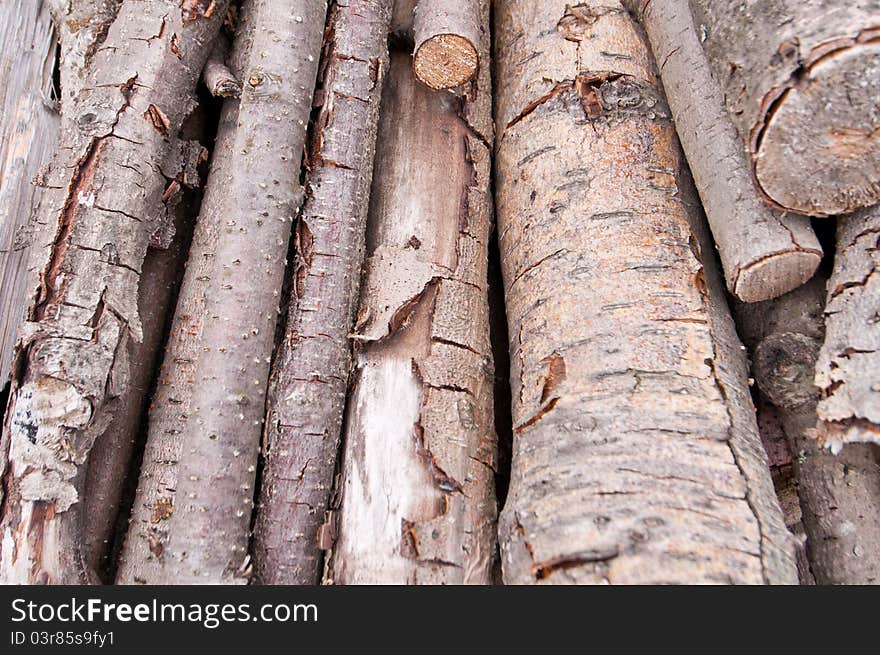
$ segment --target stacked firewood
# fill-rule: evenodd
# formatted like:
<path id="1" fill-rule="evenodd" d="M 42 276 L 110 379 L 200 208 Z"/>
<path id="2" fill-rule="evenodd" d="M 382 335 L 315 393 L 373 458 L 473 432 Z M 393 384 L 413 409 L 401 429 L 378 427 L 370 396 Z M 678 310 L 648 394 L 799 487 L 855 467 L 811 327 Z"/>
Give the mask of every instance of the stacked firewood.
<path id="1" fill-rule="evenodd" d="M 12 0 L 0 6 L 0 240 L 0 372 L 4 380 L 0 521 L 0 581 L 25 583 L 228 584 L 880 583 L 880 221 L 880 9 L 876 2 L 669 0 L 289 0 Z"/>

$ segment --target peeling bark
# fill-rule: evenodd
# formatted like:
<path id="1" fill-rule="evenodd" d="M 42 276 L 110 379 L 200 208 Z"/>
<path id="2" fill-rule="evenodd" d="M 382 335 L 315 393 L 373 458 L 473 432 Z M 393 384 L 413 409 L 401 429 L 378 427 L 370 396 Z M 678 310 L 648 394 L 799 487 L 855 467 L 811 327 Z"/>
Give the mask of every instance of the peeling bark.
<path id="1" fill-rule="evenodd" d="M 151 238 L 167 220 L 167 201 L 175 185 L 195 183 L 188 174 L 190 148 L 176 136 L 194 101 L 193 92 L 208 52 L 205 46 L 220 29 L 217 17 L 185 22 L 179 0 L 158 0 L 148 3 L 125 0 L 102 45 L 94 54 L 82 90 L 75 96 L 62 125 L 61 148 L 44 180 L 46 188 L 36 220 L 38 233 L 51 236 L 35 244 L 29 263 L 28 287 L 32 300 L 13 364 L 13 384 L 0 453 L 5 491 L 0 517 L 0 567 L 6 582 L 80 582 L 90 578 L 83 563 L 79 513 L 85 463 L 95 440 L 110 424 L 116 402 L 129 390 L 128 342 L 143 340 L 137 301 L 142 265 Z M 180 54 L 169 56 L 172 39 Z M 161 115 L 160 125 L 150 118 Z M 227 3 L 216 2 L 219 11 Z"/>
<path id="2" fill-rule="evenodd" d="M 297 227 L 294 284 L 285 335 L 273 365 L 268 401 L 263 472 L 253 545 L 255 572 L 259 582 L 275 584 L 315 584 L 320 580 L 322 556 L 317 537 L 328 507 L 340 442 L 345 402 L 352 362 L 349 335 L 353 328 L 359 288 L 382 84 L 388 72 L 387 38 L 392 4 L 389 0 L 351 0 L 332 4 L 322 61 L 321 81 L 315 102 L 319 108 L 307 156 L 310 168 L 306 199 Z"/>
<path id="3" fill-rule="evenodd" d="M 880 207 L 875 207 L 838 219 L 837 242 L 833 273 L 828 283 L 826 311 L 827 332 L 817 363 L 815 383 L 823 392 L 818 407 L 820 440 L 836 451 L 845 443 L 858 442 L 880 443 L 880 313 Z"/>
<path id="4" fill-rule="evenodd" d="M 880 471 L 874 446 L 865 444 L 848 444 L 836 457 L 821 447 L 814 438 L 818 392 L 813 384 L 815 365 L 823 337 L 824 280 L 816 279 L 805 286 L 772 302 L 737 307 L 737 316 L 741 334 L 752 355 L 752 370 L 758 388 L 764 397 L 776 407 L 792 454 L 804 528 L 808 538 L 807 550 L 812 572 L 818 584 L 880 584 L 880 551 L 875 547 L 880 540 Z"/>
<path id="5" fill-rule="evenodd" d="M 880 198 L 880 95 L 875 91 L 880 78 L 880 4 L 875 0 L 832 2 L 825 0 L 690 0 L 716 78 L 722 86 L 727 107 L 751 156 L 754 174 L 767 200 L 785 209 L 816 216 L 845 213 L 877 203 Z"/>
<path id="6" fill-rule="evenodd" d="M 503 574 L 506 583 L 795 583 L 797 576 L 792 547 L 770 479 L 747 386 L 746 365 L 729 316 L 722 287 L 649 52 L 635 24 L 620 4 L 592 0 L 573 7 L 562 1 L 505 0 L 496 4 L 498 223 L 509 325 L 515 434 L 510 492 L 500 522 Z"/>
<path id="7" fill-rule="evenodd" d="M 173 457 L 157 471 L 151 466 L 143 474 L 118 580 L 164 584 L 245 583 L 249 570 L 248 544 L 260 435 L 290 232 L 302 200 L 299 177 L 327 7 L 325 2 L 300 2 L 281 11 L 272 0 L 251 0 L 244 8 L 243 30 L 237 40 L 233 72 L 245 82 L 240 100 L 226 99 L 221 129 L 233 134 L 221 137 L 211 174 L 182 293 L 180 320 L 194 321 L 198 327 L 185 336 L 196 343 L 185 347 L 193 357 L 186 365 L 190 389 L 164 412 L 185 414 L 176 422 L 177 439 L 168 440 L 168 420 L 150 420 L 147 451 L 153 462 L 157 451 L 170 444 Z M 218 239 L 205 239 L 205 233 L 213 229 Z M 190 306 L 201 306 L 201 313 L 190 314 Z M 169 489 L 166 476 L 175 481 Z"/>
<path id="8" fill-rule="evenodd" d="M 57 143 L 59 132 L 59 115 L 54 105 L 52 78 L 57 42 L 47 3 L 30 0 L 9 0 L 0 4 L 0 114 L 3 118 L 0 146 L 0 389 L 6 385 L 9 375 L 11 358 L 18 325 L 24 315 L 27 302 L 25 285 L 29 240 L 29 223 L 40 202 L 42 189 L 31 182 L 39 175 L 41 167 L 48 163 Z"/>
<path id="9" fill-rule="evenodd" d="M 486 100 L 491 91 L 487 74 L 477 77 L 461 100 L 450 95 L 433 93 L 416 82 L 408 54 L 392 51 L 390 73 L 384 89 L 368 228 L 366 270 L 355 340 L 359 344 L 356 380 L 349 401 L 342 466 L 332 515 L 322 533 L 326 547 L 332 544 L 325 575 L 327 584 L 392 583 L 403 584 L 490 583 L 495 549 L 495 501 L 493 483 L 496 449 L 492 412 L 492 359 L 489 341 L 487 287 L 487 247 L 492 217 L 489 183 L 491 132 L 476 131 L 467 117 L 489 110 Z M 480 44 L 484 62 L 488 60 L 488 35 Z M 488 2 L 481 3 L 482 25 L 488 22 Z"/>
<path id="10" fill-rule="evenodd" d="M 822 258 L 822 250 L 807 218 L 781 214 L 765 205 L 755 189 L 746 152 L 725 109 L 721 89 L 714 79 L 694 25 L 687 0 L 628 0 L 625 4 L 642 20 L 653 49 L 679 136 L 704 207 L 721 260 L 728 289 L 741 300 L 752 302 L 774 298 L 800 286 L 813 275 Z"/>
<path id="11" fill-rule="evenodd" d="M 476 74 L 480 63 L 479 48 L 485 37 L 481 32 L 481 0 L 419 0 L 415 8 L 413 25 L 415 45 L 413 56 L 413 66 L 416 78 L 434 90 L 458 87 L 470 81 Z"/>

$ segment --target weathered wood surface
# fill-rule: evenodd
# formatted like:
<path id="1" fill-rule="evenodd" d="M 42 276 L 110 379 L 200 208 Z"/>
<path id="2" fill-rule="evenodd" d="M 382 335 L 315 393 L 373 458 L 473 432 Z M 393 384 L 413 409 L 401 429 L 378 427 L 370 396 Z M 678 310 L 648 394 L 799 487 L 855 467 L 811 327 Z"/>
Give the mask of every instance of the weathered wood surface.
<path id="1" fill-rule="evenodd" d="M 433 89 L 444 89 L 458 87 L 468 82 L 476 75 L 480 62 L 480 45 L 484 38 L 482 30 L 486 28 L 481 19 L 481 0 L 419 0 L 414 12 L 413 28 L 414 36 L 413 66 L 416 78 Z"/>

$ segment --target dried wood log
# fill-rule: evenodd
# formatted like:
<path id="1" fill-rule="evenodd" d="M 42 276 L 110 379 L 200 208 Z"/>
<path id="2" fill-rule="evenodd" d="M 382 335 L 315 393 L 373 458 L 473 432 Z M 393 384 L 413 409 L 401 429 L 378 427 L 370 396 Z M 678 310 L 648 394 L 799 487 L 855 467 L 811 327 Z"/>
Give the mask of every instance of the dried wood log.
<path id="1" fill-rule="evenodd" d="M 880 207 L 875 207 L 838 219 L 834 270 L 828 285 L 826 311 L 826 337 L 817 362 L 815 383 L 821 389 L 822 395 L 818 408 L 820 440 L 835 450 L 850 442 L 880 442 L 880 305 Z"/>
<path id="2" fill-rule="evenodd" d="M 260 436 L 291 225 L 303 200 L 299 177 L 327 7 L 326 2 L 299 2 L 282 10 L 271 0 L 252 0 L 244 7 L 244 28 L 238 38 L 233 72 L 245 81 L 240 100 L 226 99 L 222 128 L 233 133 L 222 138 L 208 184 L 196 240 L 183 286 L 181 306 L 198 327 L 190 337 L 198 345 L 185 347 L 195 359 L 188 364 L 191 386 L 182 402 L 164 412 L 184 412 L 170 470 L 143 472 L 130 532 L 118 576 L 121 582 L 145 581 L 159 584 L 245 582 L 248 571 L 248 542 Z M 148 455 L 168 442 L 166 420 L 150 421 Z M 206 244 L 201 221 L 220 238 Z M 192 316 L 187 308 L 201 303 L 204 311 Z M 173 489 L 165 486 L 165 473 L 176 479 Z M 171 496 L 164 496 L 155 483 L 160 483 Z M 203 286 L 194 276 L 209 278 Z"/>
<path id="3" fill-rule="evenodd" d="M 619 3 L 591 0 L 573 7 L 562 1 L 505 0 L 496 4 L 498 228 L 510 333 L 514 437 L 510 492 L 499 524 L 505 583 L 797 582 L 792 546 L 769 476 L 747 385 L 746 363 L 732 325 L 722 288 L 649 51 L 634 22 Z"/>
<path id="4" fill-rule="evenodd" d="M 814 438 L 818 389 L 813 385 L 815 365 L 824 334 L 823 316 L 825 281 L 818 277 L 801 288 L 774 301 L 737 307 L 738 326 L 745 342 L 752 354 L 752 370 L 758 389 L 777 408 L 792 455 L 804 528 L 808 538 L 807 551 L 813 575 L 818 584 L 867 584 L 880 582 L 880 553 L 875 546 L 880 540 L 880 471 L 874 446 L 865 444 L 849 444 L 836 457 L 823 449 Z"/>
<path id="5" fill-rule="evenodd" d="M 461 86 L 471 80 L 476 74 L 480 64 L 479 47 L 484 37 L 481 33 L 481 0 L 419 0 L 414 12 L 413 26 L 415 45 L 413 56 L 413 65 L 416 78 L 433 89 L 443 89 Z"/>
<path id="6" fill-rule="evenodd" d="M 224 37 L 220 36 L 216 41 L 203 71 L 203 82 L 211 94 L 216 97 L 239 97 L 242 89 L 238 80 L 226 64 L 229 46 Z"/>
<path id="7" fill-rule="evenodd" d="M 0 390 L 6 385 L 17 327 L 25 313 L 25 287 L 28 250 L 28 224 L 41 198 L 41 188 L 32 183 L 43 165 L 47 164 L 57 143 L 59 131 L 59 116 L 52 99 L 52 73 L 57 44 L 47 3 L 30 0 L 10 0 L 0 4 L 0 115 L 3 119 L 0 135 Z"/>
<path id="8" fill-rule="evenodd" d="M 307 196 L 297 226 L 294 288 L 286 325 L 286 333 L 273 364 L 268 400 L 264 460 L 253 547 L 256 578 L 264 584 L 315 584 L 320 581 L 322 557 L 317 538 L 329 502 L 341 436 L 343 416 L 352 360 L 348 336 L 353 328 L 359 288 L 382 84 L 388 70 L 387 40 L 392 4 L 391 0 L 353 0 L 331 4 L 316 102 L 321 106 L 313 127 L 308 157 L 310 169 Z"/>
<path id="9" fill-rule="evenodd" d="M 782 214 L 766 206 L 755 189 L 745 150 L 725 109 L 721 90 L 713 77 L 694 25 L 687 0 L 627 0 L 626 4 L 643 22 L 657 61 L 679 137 L 688 161 L 718 249 L 728 288 L 735 296 L 747 302 L 761 301 L 782 295 L 806 282 L 814 273 L 822 258 L 822 249 L 807 218 Z"/>
<path id="10" fill-rule="evenodd" d="M 492 214 L 489 174 L 491 133 L 477 129 L 473 114 L 488 125 L 489 77 L 483 71 L 459 104 L 416 83 L 408 53 L 392 50 L 390 72 L 384 88 L 368 228 L 366 269 L 356 340 L 359 345 L 356 379 L 349 402 L 343 459 L 333 514 L 322 532 L 324 546 L 333 543 L 325 574 L 326 583 L 489 583 L 495 552 L 495 501 L 493 480 L 496 445 L 492 413 L 492 360 L 488 329 L 487 250 Z M 480 44 L 483 62 L 488 60 L 488 31 Z M 488 1 L 480 7 L 482 24 L 488 24 Z"/>
<path id="11" fill-rule="evenodd" d="M 9 582 L 80 582 L 90 578 L 83 561 L 79 513 L 86 460 L 95 440 L 112 421 L 114 405 L 129 389 L 128 341 L 143 339 L 137 301 L 142 264 L 152 236 L 162 229 L 168 213 L 166 202 L 180 185 L 187 183 L 191 149 L 176 136 L 194 102 L 193 91 L 208 53 L 205 46 L 217 32 L 227 2 L 215 1 L 201 14 L 187 1 L 158 0 L 148 3 L 126 0 L 109 30 L 104 46 L 94 53 L 85 84 L 68 109 L 62 128 L 61 149 L 45 178 L 46 188 L 36 220 L 39 230 L 52 238 L 36 244 L 30 258 L 28 288 L 32 299 L 13 365 L 13 384 L 0 453 L 6 484 L 0 519 L 0 577 Z"/>
<path id="12" fill-rule="evenodd" d="M 845 213 L 880 201 L 880 95 L 875 91 L 880 78 L 880 4 L 875 0 L 832 2 L 825 0 L 767 0 L 760 2 L 741 0 L 690 0 L 716 79 L 721 83 L 726 104 L 743 141 L 747 144 L 758 185 L 769 201 L 784 209 L 815 216 Z"/>

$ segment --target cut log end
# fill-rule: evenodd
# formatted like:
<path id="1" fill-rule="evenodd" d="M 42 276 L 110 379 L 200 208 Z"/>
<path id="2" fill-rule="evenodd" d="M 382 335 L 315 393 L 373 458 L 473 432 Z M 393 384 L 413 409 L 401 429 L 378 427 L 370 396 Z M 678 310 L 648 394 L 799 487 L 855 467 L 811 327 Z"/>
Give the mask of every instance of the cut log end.
<path id="1" fill-rule="evenodd" d="M 774 102 L 769 102 L 755 142 L 755 174 L 763 191 L 773 202 L 786 209 L 808 215 L 822 216 L 847 213 L 877 203 L 880 198 L 880 98 L 874 85 L 867 81 L 880 78 L 880 42 L 858 43 L 832 51 L 817 60 L 796 85 L 786 91 Z"/>
<path id="2" fill-rule="evenodd" d="M 423 42 L 415 52 L 413 60 L 414 71 L 417 78 L 431 88 L 437 90 L 453 88 L 463 85 L 472 79 L 478 70 L 479 60 L 477 49 L 471 41 L 459 35 L 453 34 L 439 34 Z"/>
<path id="3" fill-rule="evenodd" d="M 791 250 L 771 255 L 740 270 L 736 275 L 732 288 L 734 295 L 744 302 L 756 302 L 772 299 L 783 295 L 799 287 L 811 278 L 820 264 L 822 256 L 821 252 L 810 250 Z"/>

